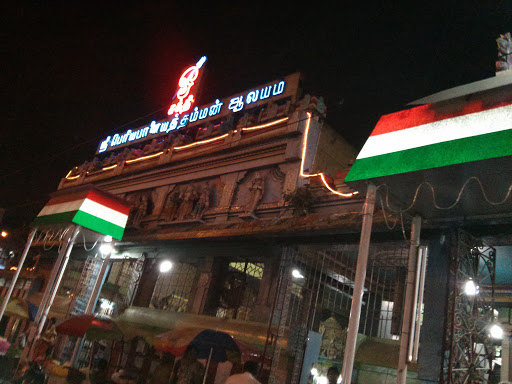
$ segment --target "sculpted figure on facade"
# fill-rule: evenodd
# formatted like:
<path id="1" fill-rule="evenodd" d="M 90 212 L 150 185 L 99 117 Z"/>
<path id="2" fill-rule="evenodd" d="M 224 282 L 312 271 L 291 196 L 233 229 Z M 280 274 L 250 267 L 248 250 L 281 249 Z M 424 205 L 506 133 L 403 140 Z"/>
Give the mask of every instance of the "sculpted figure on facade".
<path id="1" fill-rule="evenodd" d="M 204 213 L 208 208 L 210 204 L 210 188 L 208 184 L 206 184 L 206 185 L 202 190 L 200 193 L 199 198 L 196 203 L 193 210 L 193 214 L 194 218 L 199 219 L 201 219 Z"/>
<path id="2" fill-rule="evenodd" d="M 510 32 L 502 35 L 496 40 L 498 47 L 498 59 L 496 62 L 496 72 L 505 70 L 512 69 L 512 36 Z"/>
<path id="3" fill-rule="evenodd" d="M 149 198 L 146 194 L 142 194 L 139 198 L 138 202 L 135 208 L 134 214 L 132 220 L 132 225 L 136 226 L 140 226 L 140 224 L 142 220 L 148 213 L 150 202 Z"/>
<path id="4" fill-rule="evenodd" d="M 181 202 L 180 191 L 176 189 L 170 194 L 169 194 L 166 206 L 164 212 L 165 217 L 171 221 L 176 219 L 176 215 Z"/>
<path id="5" fill-rule="evenodd" d="M 185 188 L 185 189 L 180 195 L 181 201 L 181 205 L 179 206 L 177 218 L 179 221 L 190 218 L 192 212 L 194 207 L 194 203 L 196 199 L 196 191 L 194 186 L 190 185 Z"/>
<path id="6" fill-rule="evenodd" d="M 264 179 L 259 172 L 256 172 L 253 180 L 249 189 L 250 193 L 250 197 L 247 206 L 247 213 L 254 213 L 259 202 L 262 199 L 264 191 Z"/>

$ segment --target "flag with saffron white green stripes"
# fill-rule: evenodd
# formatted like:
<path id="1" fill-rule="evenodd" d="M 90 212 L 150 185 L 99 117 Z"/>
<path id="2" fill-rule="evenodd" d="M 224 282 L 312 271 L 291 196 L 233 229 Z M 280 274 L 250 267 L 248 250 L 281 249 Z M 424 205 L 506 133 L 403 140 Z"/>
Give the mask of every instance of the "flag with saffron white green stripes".
<path id="1" fill-rule="evenodd" d="M 94 189 L 83 189 L 78 191 L 69 193 L 62 194 L 52 197 L 33 222 L 33 225 L 38 226 L 53 224 L 74 223 L 105 235 L 109 235 L 118 240 L 122 239 L 129 213 L 130 207 L 119 199 L 107 193 Z"/>
<path id="2" fill-rule="evenodd" d="M 512 95 L 504 100 L 490 102 L 479 100 L 465 103 L 437 104 L 429 104 L 382 116 L 356 159 L 345 180 L 347 182 L 362 180 L 482 160 L 512 155 Z"/>

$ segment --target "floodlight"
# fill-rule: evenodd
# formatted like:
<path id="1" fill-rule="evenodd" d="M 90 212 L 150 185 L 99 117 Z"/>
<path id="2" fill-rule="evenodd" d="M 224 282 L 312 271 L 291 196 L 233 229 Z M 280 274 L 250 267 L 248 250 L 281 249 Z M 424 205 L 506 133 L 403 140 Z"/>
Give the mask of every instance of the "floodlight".
<path id="1" fill-rule="evenodd" d="M 299 270 L 295 269 L 292 272 L 292 276 L 295 278 L 304 278 L 304 277 Z"/>
<path id="2" fill-rule="evenodd" d="M 475 282 L 474 281 L 470 279 L 464 285 L 464 293 L 468 296 L 474 296 L 478 294 L 479 292 L 479 286 L 475 284 Z"/>
<path id="3" fill-rule="evenodd" d="M 503 333 L 504 335 L 503 329 L 500 325 L 496 324 L 493 324 L 489 329 L 490 336 L 494 339 L 503 339 Z"/>
<path id="4" fill-rule="evenodd" d="M 171 270 L 172 266 L 172 262 L 168 260 L 165 260 L 161 262 L 159 268 L 160 272 L 165 273 Z"/>

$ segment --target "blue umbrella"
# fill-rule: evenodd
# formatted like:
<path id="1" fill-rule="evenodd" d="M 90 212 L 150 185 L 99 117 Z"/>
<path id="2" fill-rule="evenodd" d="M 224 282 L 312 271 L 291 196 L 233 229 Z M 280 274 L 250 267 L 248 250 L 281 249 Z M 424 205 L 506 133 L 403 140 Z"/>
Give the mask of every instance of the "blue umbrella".
<path id="1" fill-rule="evenodd" d="M 233 338 L 228 333 L 207 329 L 202 331 L 191 340 L 190 344 L 197 348 L 198 352 L 198 359 L 209 359 L 211 354 L 211 360 L 219 362 L 224 362 L 228 360 L 226 351 L 231 351 L 240 353 L 239 347 Z"/>

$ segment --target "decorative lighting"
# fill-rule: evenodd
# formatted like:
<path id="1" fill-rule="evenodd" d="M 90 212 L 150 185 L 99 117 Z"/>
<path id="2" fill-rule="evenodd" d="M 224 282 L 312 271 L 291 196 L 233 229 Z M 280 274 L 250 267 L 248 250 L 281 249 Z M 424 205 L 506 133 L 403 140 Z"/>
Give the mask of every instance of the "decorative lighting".
<path id="1" fill-rule="evenodd" d="M 8 232 L 7 232 L 4 230 L 2 230 L 0 234 L 2 238 L 3 237 L 4 238 L 8 236 Z"/>
<path id="2" fill-rule="evenodd" d="M 209 143 L 223 139 L 229 135 L 229 133 L 227 133 L 220 136 L 214 137 L 214 138 L 196 142 L 182 146 L 174 147 L 174 150 L 180 150 L 196 146 Z"/>
<path id="3" fill-rule="evenodd" d="M 471 279 L 464 284 L 464 293 L 468 296 L 474 296 L 478 294 L 479 292 L 479 286 L 475 285 L 474 281 Z"/>
<path id="4" fill-rule="evenodd" d="M 304 277 L 299 270 L 295 269 L 292 272 L 292 276 L 295 278 L 300 278 L 300 279 L 304 278 Z"/>
<path id="5" fill-rule="evenodd" d="M 286 117 L 285 118 L 279 119 L 266 124 L 255 126 L 243 128 L 240 130 L 244 131 L 247 131 L 256 130 L 269 127 L 286 121 L 290 118 Z"/>
<path id="6" fill-rule="evenodd" d="M 168 260 L 165 260 L 160 263 L 159 269 L 161 273 L 166 273 L 170 271 L 172 267 L 172 262 Z"/>
<path id="7" fill-rule="evenodd" d="M 66 176 L 65 178 L 68 180 L 72 180 L 76 179 L 80 177 L 80 174 L 75 176 L 71 176 L 71 175 L 73 171 L 74 170 L 70 170 Z"/>
<path id="8" fill-rule="evenodd" d="M 499 325 L 497 324 L 493 324 L 489 329 L 490 336 L 494 339 L 503 339 L 504 331 L 503 333 L 503 328 Z"/>
<path id="9" fill-rule="evenodd" d="M 150 155 L 145 156 L 130 160 L 126 160 L 125 162 L 126 164 L 130 164 L 136 162 L 149 159 L 152 158 L 157 157 L 163 154 L 164 152 L 163 151 Z"/>
<path id="10" fill-rule="evenodd" d="M 320 177 L 325 187 L 331 192 L 337 195 L 344 197 L 351 197 L 358 194 L 360 192 L 356 191 L 347 194 L 339 192 L 330 187 L 325 179 L 324 173 L 322 172 L 317 173 L 313 174 L 304 174 L 304 164 L 306 155 L 307 145 L 311 119 L 312 115 L 311 113 L 307 112 L 307 116 L 306 127 L 304 133 L 304 137 L 302 147 L 302 156 L 300 168 L 300 176 L 305 178 L 321 176 Z"/>

